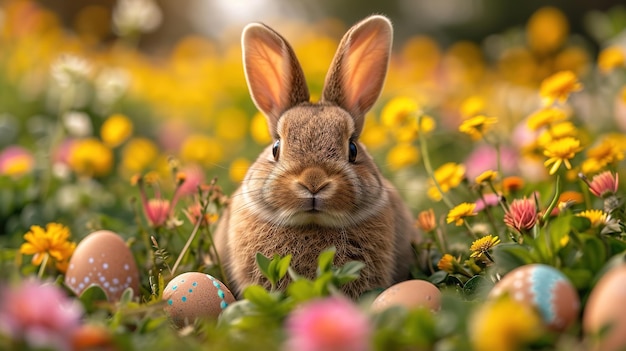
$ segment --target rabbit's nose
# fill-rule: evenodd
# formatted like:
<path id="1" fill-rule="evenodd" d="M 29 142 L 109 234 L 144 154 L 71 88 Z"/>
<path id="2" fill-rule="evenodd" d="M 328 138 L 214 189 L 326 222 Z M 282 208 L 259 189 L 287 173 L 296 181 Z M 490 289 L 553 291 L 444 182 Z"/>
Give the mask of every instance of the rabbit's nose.
<path id="1" fill-rule="evenodd" d="M 298 184 L 307 190 L 312 194 L 316 194 L 326 187 L 330 184 L 330 180 L 326 172 L 319 168 L 309 168 L 303 171 L 298 179 Z"/>

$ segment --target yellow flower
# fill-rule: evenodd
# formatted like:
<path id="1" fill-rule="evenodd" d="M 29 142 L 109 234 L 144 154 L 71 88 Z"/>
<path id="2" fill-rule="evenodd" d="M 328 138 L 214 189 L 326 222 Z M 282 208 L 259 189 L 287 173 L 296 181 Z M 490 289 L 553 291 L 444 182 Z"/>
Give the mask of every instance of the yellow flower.
<path id="1" fill-rule="evenodd" d="M 261 112 L 257 112 L 253 117 L 251 121 L 250 129 L 252 138 L 256 143 L 261 145 L 265 145 L 269 144 L 272 140 L 272 136 L 270 135 L 268 127 L 266 118 Z"/>
<path id="2" fill-rule="evenodd" d="M 392 98 L 383 108 L 381 115 L 381 122 L 384 126 L 392 128 L 405 124 L 410 118 L 416 119 L 421 109 L 417 101 L 409 97 L 403 96 Z"/>
<path id="3" fill-rule="evenodd" d="M 497 123 L 497 118 L 493 117 L 487 117 L 483 115 L 472 117 L 462 122 L 462 123 L 459 127 L 459 131 L 469 135 L 473 140 L 477 140 L 482 138 L 485 133 L 489 130 L 491 125 Z"/>
<path id="4" fill-rule="evenodd" d="M 483 113 L 486 107 L 485 101 L 482 97 L 476 96 L 472 96 L 465 99 L 462 103 L 460 107 L 460 113 L 463 118 L 469 118 L 477 115 Z"/>
<path id="5" fill-rule="evenodd" d="M 541 8 L 532 15 L 527 24 L 526 33 L 529 46 L 535 51 L 543 54 L 556 51 L 565 41 L 569 32 L 569 24 L 565 15 L 557 8 L 548 6 Z"/>
<path id="6" fill-rule="evenodd" d="M 364 143 L 367 147 L 373 150 L 381 147 L 387 143 L 389 138 L 386 129 L 381 127 L 373 117 L 368 115 L 365 120 L 363 131 L 360 136 L 360 141 Z"/>
<path id="7" fill-rule="evenodd" d="M 470 248 L 471 253 L 470 257 L 474 257 L 477 258 L 483 256 L 484 254 L 488 254 L 489 250 L 500 243 L 499 237 L 490 235 L 487 235 L 483 237 L 474 241 Z"/>
<path id="8" fill-rule="evenodd" d="M 131 136 L 133 132 L 133 124 L 127 117 L 121 114 L 114 114 L 107 118 L 101 127 L 100 134 L 103 142 L 108 146 L 112 148 L 119 146 L 121 144 Z"/>
<path id="9" fill-rule="evenodd" d="M 602 73 L 608 73 L 615 69 L 619 67 L 623 67 L 626 61 L 625 53 L 623 48 L 616 46 L 611 46 L 602 50 L 599 54 L 597 61 L 598 67 Z"/>
<path id="10" fill-rule="evenodd" d="M 30 231 L 24 235 L 24 240 L 27 241 L 20 246 L 20 253 L 27 255 L 33 255 L 32 260 L 32 265 L 41 265 L 47 255 L 55 260 L 57 264 L 57 268 L 62 271 L 75 249 L 76 243 L 69 241 L 70 235 L 69 229 L 63 225 L 58 223 L 48 223 L 45 229 L 36 225 L 31 226 Z"/>
<path id="11" fill-rule="evenodd" d="M 244 158 L 238 158 L 233 160 L 230 166 L 229 170 L 229 174 L 230 180 L 236 183 L 241 182 L 244 178 L 250 165 L 250 161 Z"/>
<path id="12" fill-rule="evenodd" d="M 475 182 L 478 184 L 486 183 L 495 181 L 498 176 L 498 172 L 492 170 L 489 170 L 485 171 L 475 178 Z"/>
<path id="13" fill-rule="evenodd" d="M 505 295 L 480 305 L 471 316 L 468 324 L 470 340 L 475 351 L 507 351 L 522 350 L 526 344 L 536 340 L 542 335 L 543 323 L 538 311 L 534 309 L 529 305 L 515 300 L 509 296 Z"/>
<path id="14" fill-rule="evenodd" d="M 568 117 L 566 113 L 562 109 L 554 107 L 546 107 L 532 114 L 528 117 L 527 124 L 528 128 L 533 131 L 536 131 L 542 128 L 567 119 Z"/>
<path id="15" fill-rule="evenodd" d="M 457 187 L 465 177 L 465 166 L 451 162 L 441 165 L 437 170 L 434 171 L 434 176 L 441 189 L 441 191 L 445 193 L 452 189 Z M 430 182 L 430 187 L 427 193 L 431 199 L 437 201 L 441 200 L 442 195 L 434 184 L 431 178 Z"/>
<path id="16" fill-rule="evenodd" d="M 186 162 L 195 163 L 209 167 L 214 166 L 223 159 L 223 151 L 222 144 L 216 139 L 200 134 L 189 135 L 181 147 L 181 159 Z"/>
<path id="17" fill-rule="evenodd" d="M 414 164 L 418 162 L 419 158 L 419 150 L 413 145 L 409 143 L 401 143 L 396 145 L 388 152 L 387 157 L 387 163 L 390 170 L 395 171 L 400 169 Z"/>
<path id="18" fill-rule="evenodd" d="M 459 262 L 452 255 L 448 254 L 444 254 L 436 266 L 441 270 L 451 274 L 455 273 L 456 270 L 455 267 Z"/>
<path id="19" fill-rule="evenodd" d="M 578 133 L 578 130 L 572 122 L 566 121 L 564 122 L 560 122 L 552 125 L 547 129 L 542 132 L 539 136 L 537 140 L 537 145 L 544 146 L 548 144 L 553 141 L 567 137 L 576 137 Z"/>
<path id="20" fill-rule="evenodd" d="M 591 226 L 594 227 L 598 227 L 603 225 L 607 223 L 608 218 L 608 214 L 600 210 L 594 209 L 590 209 L 592 210 L 586 210 L 577 214 L 576 216 L 587 218 L 591 222 Z"/>
<path id="21" fill-rule="evenodd" d="M 464 223 L 464 219 L 468 217 L 478 215 L 475 211 L 476 205 L 475 203 L 461 203 L 455 207 L 450 210 L 447 216 L 446 223 L 450 223 L 454 222 L 456 226 L 460 226 Z"/>
<path id="22" fill-rule="evenodd" d="M 87 138 L 78 141 L 73 144 L 70 151 L 68 161 L 70 168 L 80 175 L 92 177 L 104 176 L 110 172 L 113 165 L 113 154 L 111 149 L 95 138 Z"/>
<path id="23" fill-rule="evenodd" d="M 146 138 L 133 138 L 125 145 L 122 151 L 122 166 L 124 170 L 130 173 L 138 173 L 143 171 L 155 161 L 159 153 L 157 146 L 150 140 Z"/>
<path id="24" fill-rule="evenodd" d="M 583 150 L 578 139 L 571 137 L 566 137 L 552 142 L 546 145 L 544 152 L 545 157 L 546 156 L 550 158 L 544 162 L 545 167 L 552 165 L 548 174 L 552 175 L 556 172 L 562 163 L 565 164 L 567 169 L 572 169 L 569 160 L 573 158 L 578 151 Z"/>
<path id="25" fill-rule="evenodd" d="M 594 147 L 589 149 L 586 153 L 587 158 L 596 160 L 598 164 L 602 167 L 611 164 L 616 163 L 624 159 L 624 152 L 623 148 L 618 145 L 613 139 L 607 138 L 603 138 L 599 144 Z"/>
<path id="26" fill-rule="evenodd" d="M 582 90 L 582 85 L 578 80 L 575 74 L 570 71 L 560 71 L 543 80 L 540 87 L 540 95 L 543 99 L 545 104 L 549 105 L 557 101 L 561 103 L 566 101 L 571 93 Z"/>

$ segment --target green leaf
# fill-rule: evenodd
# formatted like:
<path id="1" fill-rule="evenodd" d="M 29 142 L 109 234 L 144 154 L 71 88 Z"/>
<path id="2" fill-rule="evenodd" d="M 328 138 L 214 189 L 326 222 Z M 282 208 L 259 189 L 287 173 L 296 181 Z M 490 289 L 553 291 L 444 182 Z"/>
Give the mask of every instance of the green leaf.
<path id="1" fill-rule="evenodd" d="M 321 253 L 318 258 L 318 275 L 320 275 L 331 270 L 336 251 L 336 247 L 331 247 L 321 252 Z"/>
<path id="2" fill-rule="evenodd" d="M 278 300 L 272 296 L 269 292 L 259 285 L 250 285 L 244 290 L 243 294 L 244 298 L 248 300 L 254 304 L 261 307 L 271 307 Z"/>
<path id="3" fill-rule="evenodd" d="M 491 288 L 494 285 L 482 275 L 476 275 L 471 278 L 464 284 L 463 288 L 463 292 L 466 297 L 473 299 L 481 296 L 486 294 Z"/>
<path id="4" fill-rule="evenodd" d="M 256 263 L 259 268 L 261 272 L 266 278 L 270 279 L 270 273 L 269 268 L 271 260 L 270 259 L 259 252 L 257 252 L 256 257 Z"/>
<path id="5" fill-rule="evenodd" d="M 493 247 L 493 254 L 494 260 L 499 269 L 506 272 L 523 265 L 533 263 L 535 260 L 527 247 L 516 243 L 504 243 Z"/>
<path id="6" fill-rule="evenodd" d="M 104 290 L 98 285 L 94 284 L 85 289 L 79 297 L 79 299 L 85 308 L 88 313 L 94 312 L 93 311 L 97 310 L 98 304 L 104 302 L 108 301 L 107 296 Z"/>
<path id="7" fill-rule="evenodd" d="M 120 303 L 123 305 L 129 304 L 132 300 L 134 295 L 134 292 L 132 288 L 130 287 L 126 289 L 125 289 L 120 299 Z"/>
<path id="8" fill-rule="evenodd" d="M 591 222 L 588 218 L 580 216 L 572 216 L 571 221 L 571 226 L 574 231 L 581 233 L 579 232 L 584 232 L 591 228 Z"/>
<path id="9" fill-rule="evenodd" d="M 602 240 L 595 236 L 581 234 L 580 236 L 582 243 L 582 255 L 577 262 L 576 267 L 588 269 L 595 272 L 601 269 L 607 261 L 607 250 Z"/>
<path id="10" fill-rule="evenodd" d="M 291 263 L 292 255 L 290 254 L 281 259 L 279 262 L 278 267 L 278 280 L 284 278 L 287 273 Z"/>
<path id="11" fill-rule="evenodd" d="M 293 282 L 288 286 L 287 291 L 288 295 L 292 297 L 296 302 L 302 302 L 310 300 L 314 298 L 321 297 L 316 293 L 313 281 L 301 279 Z"/>

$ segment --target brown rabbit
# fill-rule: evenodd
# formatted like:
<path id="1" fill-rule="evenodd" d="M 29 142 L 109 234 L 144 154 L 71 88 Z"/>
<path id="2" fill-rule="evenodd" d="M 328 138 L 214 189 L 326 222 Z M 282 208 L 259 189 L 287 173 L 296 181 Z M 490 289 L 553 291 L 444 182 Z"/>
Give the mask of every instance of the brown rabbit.
<path id="1" fill-rule="evenodd" d="M 411 214 L 394 187 L 382 176 L 365 148 L 358 139 L 363 127 L 365 114 L 377 100 L 384 82 L 391 50 L 392 28 L 390 21 L 382 16 L 371 16 L 351 28 L 342 39 L 326 79 L 321 102 L 311 103 L 304 75 L 292 48 L 281 35 L 263 24 L 249 24 L 242 33 L 243 58 L 246 77 L 251 95 L 256 105 L 266 116 L 274 143 L 266 148 L 250 168 L 241 186 L 233 195 L 216 231 L 216 245 L 227 273 L 231 289 L 238 294 L 249 284 L 269 285 L 256 266 L 255 255 L 260 252 L 267 256 L 292 254 L 292 267 L 299 275 L 315 278 L 318 256 L 322 250 L 336 246 L 335 265 L 342 265 L 351 260 L 362 261 L 365 265 L 359 279 L 344 286 L 343 291 L 353 299 L 371 289 L 388 287 L 395 282 L 409 278 L 409 267 L 415 261 L 411 243 L 416 237 Z M 279 288 L 285 289 L 287 281 L 283 281 Z"/>

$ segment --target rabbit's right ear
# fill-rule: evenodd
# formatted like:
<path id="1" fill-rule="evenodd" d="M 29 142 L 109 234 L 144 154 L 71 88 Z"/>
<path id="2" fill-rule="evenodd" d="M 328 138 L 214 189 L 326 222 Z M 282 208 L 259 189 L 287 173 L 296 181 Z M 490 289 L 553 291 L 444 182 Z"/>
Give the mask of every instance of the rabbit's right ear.
<path id="1" fill-rule="evenodd" d="M 309 101 L 309 93 L 301 67 L 292 48 L 282 36 L 267 26 L 259 23 L 253 23 L 245 27 L 242 36 L 243 62 L 245 74 L 251 96 L 258 109 L 264 113 L 268 120 L 271 137 L 276 137 L 276 127 L 278 120 L 284 111 L 302 102 Z"/>

